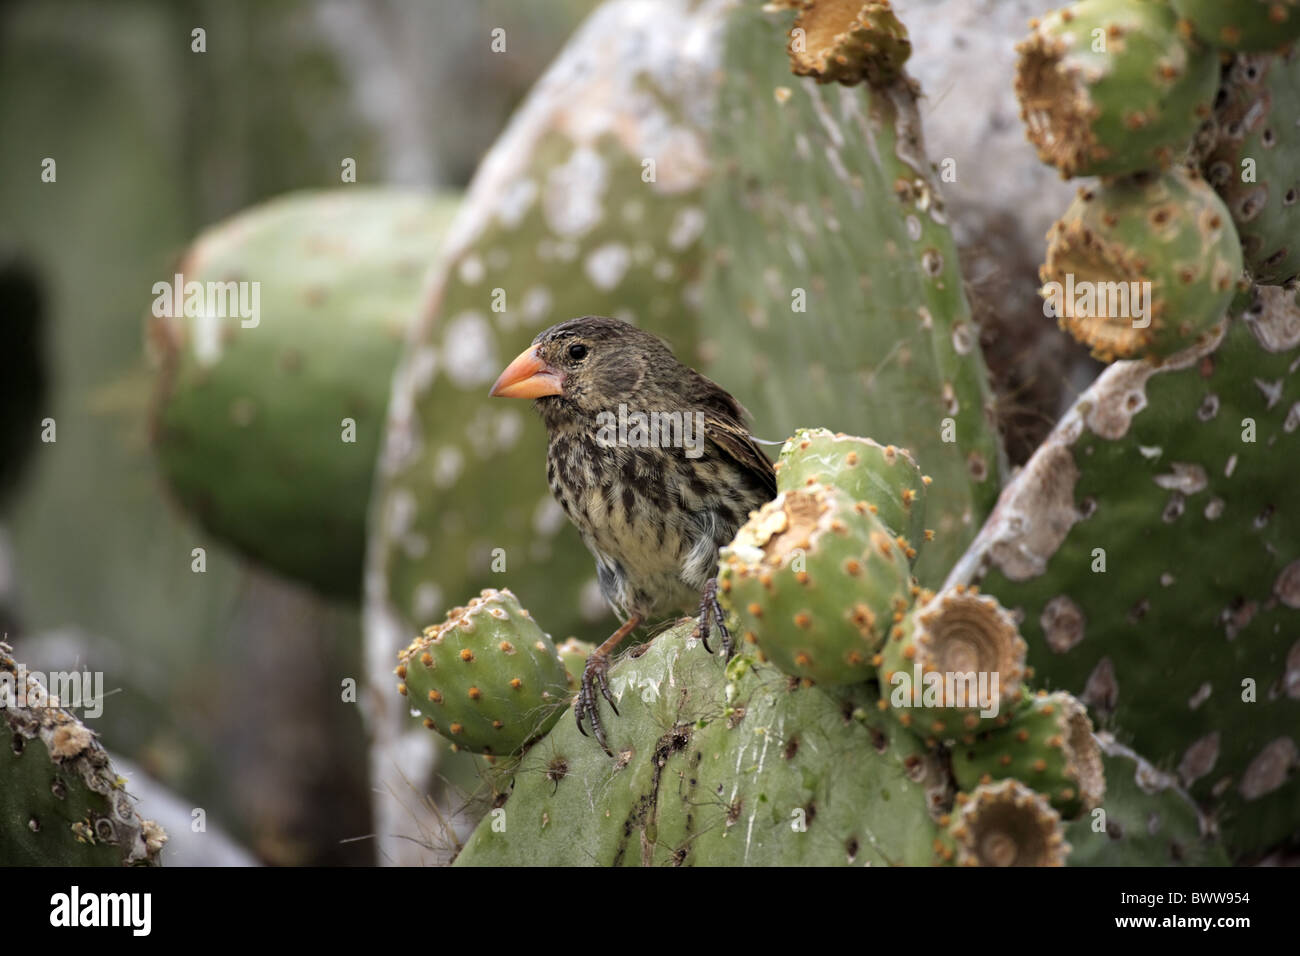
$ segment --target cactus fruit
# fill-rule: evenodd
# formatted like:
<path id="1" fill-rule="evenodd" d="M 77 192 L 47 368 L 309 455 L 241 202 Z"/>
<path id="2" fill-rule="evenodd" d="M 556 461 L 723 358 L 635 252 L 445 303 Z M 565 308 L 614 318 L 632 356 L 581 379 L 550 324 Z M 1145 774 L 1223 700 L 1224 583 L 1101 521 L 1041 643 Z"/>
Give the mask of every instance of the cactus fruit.
<path id="1" fill-rule="evenodd" d="M 788 48 L 793 72 L 798 75 L 814 77 L 818 83 L 837 82 L 846 85 L 854 85 L 865 81 L 874 86 L 885 86 L 897 80 L 911 52 L 911 43 L 906 30 L 886 0 L 799 0 L 797 7 L 800 11 L 791 30 Z"/>
<path id="2" fill-rule="evenodd" d="M 114 772 L 106 752 L 89 730 L 33 677 L 15 663 L 6 644 L 0 643 L 0 864 L 84 866 L 154 865 L 160 863 L 160 852 L 168 837 L 155 822 L 141 819 L 125 789 L 126 781 Z"/>
<path id="3" fill-rule="evenodd" d="M 1136 357 L 1160 359 L 1216 336 L 1222 327 L 1242 269 L 1241 249 L 1229 213 L 1217 194 L 1194 172 L 1179 169 L 1161 173 L 1147 173 L 1080 189 L 1077 199 L 1050 231 L 1046 262 L 1039 271 L 1048 310 L 1056 314 L 1061 325 L 1103 361 Z"/>
<path id="4" fill-rule="evenodd" d="M 938 758 L 876 709 L 871 684 L 832 692 L 788 679 L 771 667 L 740 655 L 725 668 L 692 637 L 694 622 L 687 620 L 658 635 L 653 642 L 615 661 L 608 676 L 621 716 L 608 727 L 615 761 L 579 734 L 574 721 L 564 720 L 520 758 L 507 801 L 485 816 L 458 857 L 455 865 L 751 865 L 922 865 L 930 863 L 938 830 L 931 809 L 951 799 L 951 786 Z"/>
<path id="5" fill-rule="evenodd" d="M 1294 48 L 1287 54 L 1274 56 L 1238 56 L 1227 71 L 1211 127 L 1213 142 L 1201 166 L 1207 179 L 1223 197 L 1240 237 L 1246 266 L 1259 284 L 1283 284 L 1300 273 L 1300 169 L 1296 160 L 1300 153 L 1300 49 Z M 1300 11 L 1292 17 L 1300 25 Z"/>
<path id="6" fill-rule="evenodd" d="M 913 608 L 891 632 L 875 661 L 879 673 L 882 707 L 888 707 L 898 721 L 915 733 L 931 741 L 967 740 L 980 729 L 1007 724 L 1013 707 L 1022 699 L 1026 646 L 1009 614 L 993 599 L 961 586 L 942 592 Z"/>
<path id="7" fill-rule="evenodd" d="M 737 618 L 744 640 L 756 644 L 784 673 L 831 685 L 861 682 L 873 675 L 872 657 L 894 622 L 910 604 L 910 573 L 906 555 L 896 536 L 861 503 L 838 488 L 814 485 L 784 492 L 755 512 L 720 555 L 719 600 Z"/>
<path id="8" fill-rule="evenodd" d="M 973 742 L 954 747 L 951 753 L 953 776 L 962 790 L 971 790 L 980 784 L 1013 777 L 1044 795 L 1065 820 L 1097 807 L 1103 795 L 1105 778 L 1099 749 L 1093 737 L 1092 725 L 1082 704 L 1068 694 L 1061 692 L 1034 694 L 1011 712 L 1009 725 L 979 735 Z"/>
<path id="9" fill-rule="evenodd" d="M 557 646 L 557 653 L 561 660 L 569 677 L 569 685 L 571 689 L 576 689 L 584 671 L 586 660 L 595 648 L 594 644 L 570 637 Z"/>
<path id="10" fill-rule="evenodd" d="M 211 228 L 194 242 L 177 269 L 185 290 L 206 283 L 207 295 L 159 296 L 149 328 L 151 346 L 161 365 L 153 426 L 156 455 L 173 492 L 206 528 L 253 559 L 332 596 L 355 600 L 360 594 L 369 492 L 392 375 L 405 334 L 415 315 L 424 272 L 437 247 L 449 213 L 450 203 L 418 195 L 357 187 L 344 192 L 304 193 L 277 199 Z M 235 300 L 247 308 L 234 315 Z M 224 289 L 221 303 L 211 292 Z"/>
<path id="11" fill-rule="evenodd" d="M 1220 72 L 1214 51 L 1179 32 L 1175 13 L 1163 4 L 1144 0 L 1082 0 L 1053 13 L 1035 24 L 1029 38 L 1019 44 L 1015 86 L 1029 137 L 1043 161 L 1057 167 L 1063 177 L 1124 174 L 1168 166 L 1177 160 L 1203 120 L 1209 116 Z"/>
<path id="12" fill-rule="evenodd" d="M 1262 52 L 1279 49 L 1300 37 L 1300 3 L 1295 0 L 1171 0 L 1172 7 L 1181 18 L 1180 27 L 1191 32 L 1208 44 L 1236 51 Z"/>
<path id="13" fill-rule="evenodd" d="M 957 794 L 957 807 L 945 836 L 935 843 L 945 861 L 951 856 L 957 865 L 1002 867 L 1019 866 L 1039 867 L 1064 865 L 1072 847 L 1065 841 L 1060 816 L 1042 796 L 1014 779 L 977 786 L 973 792 Z"/>
<path id="14" fill-rule="evenodd" d="M 545 634 L 509 590 L 487 589 L 465 606 L 452 609 L 442 625 L 429 627 L 399 654 L 399 689 L 426 718 L 426 725 L 466 750 L 493 755 L 514 754 L 552 727 L 569 702 L 569 675 L 549 635 Z"/>
<path id="15" fill-rule="evenodd" d="M 871 439 L 832 433 L 825 429 L 801 429 L 783 446 L 776 466 L 778 490 L 789 490 L 817 483 L 839 487 L 855 501 L 866 502 L 870 511 L 880 519 L 889 530 L 905 539 L 904 549 L 913 565 L 925 541 L 925 495 L 930 479 L 924 476 L 908 451 L 892 446 L 882 446 Z"/>

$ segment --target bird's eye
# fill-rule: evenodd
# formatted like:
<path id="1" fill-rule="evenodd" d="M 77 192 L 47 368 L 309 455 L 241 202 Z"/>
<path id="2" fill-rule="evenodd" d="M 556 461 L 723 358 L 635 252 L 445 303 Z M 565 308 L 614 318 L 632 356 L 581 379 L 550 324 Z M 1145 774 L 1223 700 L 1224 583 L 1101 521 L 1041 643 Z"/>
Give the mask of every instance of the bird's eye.
<path id="1" fill-rule="evenodd" d="M 570 346 L 568 350 L 569 357 L 575 361 L 579 361 L 585 358 L 588 352 L 587 346 L 581 343 L 577 343 Z"/>

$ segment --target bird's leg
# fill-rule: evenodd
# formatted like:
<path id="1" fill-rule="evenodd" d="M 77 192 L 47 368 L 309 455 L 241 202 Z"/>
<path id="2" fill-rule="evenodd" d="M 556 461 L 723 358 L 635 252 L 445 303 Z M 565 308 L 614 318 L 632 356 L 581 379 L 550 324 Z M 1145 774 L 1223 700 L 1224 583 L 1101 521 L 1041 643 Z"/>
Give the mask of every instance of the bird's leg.
<path id="1" fill-rule="evenodd" d="M 696 632 L 703 644 L 706 651 L 713 653 L 708 643 L 711 621 L 715 622 L 722 640 L 722 648 L 725 660 L 730 660 L 734 653 L 732 637 L 725 623 L 725 614 L 717 600 L 717 578 L 713 577 L 707 581 L 702 591 Z"/>
<path id="2" fill-rule="evenodd" d="M 600 692 L 618 716 L 618 711 L 608 686 L 609 658 L 621 643 L 641 622 L 642 618 L 634 614 L 609 638 L 591 653 L 586 662 L 581 681 L 575 712 L 578 728 L 583 735 L 588 736 L 583 724 L 585 718 L 589 719 L 595 738 L 608 755 L 614 756 L 606 741 L 603 727 L 599 717 L 595 687 L 599 686 Z"/>

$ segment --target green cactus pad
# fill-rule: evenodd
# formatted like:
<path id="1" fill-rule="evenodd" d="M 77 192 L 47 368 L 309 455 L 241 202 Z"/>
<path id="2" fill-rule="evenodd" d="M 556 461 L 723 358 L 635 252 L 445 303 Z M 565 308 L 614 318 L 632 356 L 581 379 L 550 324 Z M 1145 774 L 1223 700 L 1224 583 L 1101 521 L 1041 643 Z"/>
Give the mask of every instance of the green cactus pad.
<path id="1" fill-rule="evenodd" d="M 1043 796 L 1015 780 L 1004 780 L 994 783 L 981 785 L 969 793 L 959 793 L 949 828 L 935 844 L 941 862 L 951 862 L 961 866 L 1020 867 L 1064 866 L 1071 851 L 1070 844 L 1066 842 L 1060 817 Z"/>
<path id="2" fill-rule="evenodd" d="M 930 742 L 969 740 L 981 729 L 1005 726 L 1015 705 L 1024 698 L 1025 644 L 1009 614 L 995 600 L 962 586 L 941 592 L 913 608 L 893 630 L 875 659 L 881 688 L 881 703 L 903 726 Z M 980 706 L 981 694 L 986 695 L 988 707 Z"/>
<path id="3" fill-rule="evenodd" d="M 1286 56 L 1238 56 L 1227 72 L 1213 121 L 1214 143 L 1202 165 L 1206 178 L 1223 197 L 1240 237 L 1245 263 L 1257 283 L 1282 285 L 1300 273 L 1300 146 L 1300 49 L 1294 48 Z"/>
<path id="4" fill-rule="evenodd" d="M 391 379 L 406 332 L 415 317 L 424 273 L 438 246 L 452 207 L 449 202 L 407 193 L 352 187 L 346 190 L 293 195 L 271 201 L 209 229 L 195 241 L 177 269 L 186 283 L 244 283 L 249 307 L 257 289 L 259 315 L 247 319 L 210 313 L 152 316 L 149 340 L 161 366 L 153 423 L 155 452 L 172 491 L 210 532 L 253 559 L 332 596 L 356 600 L 360 593 L 367 510 Z"/>
<path id="5" fill-rule="evenodd" d="M 925 495 L 930 479 L 922 474 L 908 450 L 878 444 L 871 439 L 832 433 L 825 429 L 800 429 L 782 448 L 776 467 L 779 491 L 789 490 L 817 483 L 839 487 L 855 501 L 865 501 L 870 509 L 894 534 L 903 536 L 909 561 L 914 564 L 927 538 L 925 530 Z"/>
<path id="6" fill-rule="evenodd" d="M 981 734 L 972 743 L 956 746 L 951 753 L 954 778 L 963 790 L 973 790 L 978 784 L 1014 777 L 1045 796 L 1067 821 L 1098 805 L 1103 795 L 1105 778 L 1099 749 L 1093 737 L 1092 725 L 1082 704 L 1068 694 L 1040 692 L 1013 709 L 1008 726 Z"/>
<path id="7" fill-rule="evenodd" d="M 1251 51 L 1258 52 L 1276 50 L 1300 38 L 1300 2 L 1296 0 L 1171 0 L 1172 7 L 1182 19 L 1180 26 L 1210 45 L 1236 51 Z"/>
<path id="8" fill-rule="evenodd" d="M 509 756 L 551 728 L 570 701 L 569 676 L 552 640 L 545 634 L 509 590 L 485 590 L 465 606 L 452 609 L 443 625 L 429 627 L 399 654 L 399 689 L 426 718 L 426 725 L 461 747 L 479 753 Z"/>
<path id="9" fill-rule="evenodd" d="M 653 642 L 616 661 L 608 675 L 621 714 L 607 723 L 614 760 L 566 719 L 527 752 L 515 769 L 510 798 L 484 818 L 455 862 L 457 866 L 572 865 L 846 866 L 928 864 L 938 829 L 929 809 L 951 798 L 946 772 L 919 742 L 877 712 L 869 684 L 835 694 L 796 681 L 743 655 L 726 666 L 691 637 L 695 623 L 686 621 L 658 635 Z"/>
<path id="10" fill-rule="evenodd" d="M 1228 850 L 1236 860 L 1300 833 L 1300 774 L 1296 774 L 1300 719 L 1300 652 L 1295 645 L 1300 609 L 1300 538 L 1294 476 L 1284 464 L 1300 453 L 1300 310 L 1286 289 L 1265 289 L 1241 319 L 1232 319 L 1223 339 L 1156 368 L 1142 361 L 1114 364 L 1084 393 L 1004 493 L 998 510 L 951 577 L 973 582 L 983 570 L 982 588 L 1019 614 L 1034 674 L 1048 686 L 1069 691 L 1088 705 L 1096 726 L 1112 731 L 1155 765 L 1176 771 L 1189 793 L 1218 819 Z"/>
<path id="11" fill-rule="evenodd" d="M 126 789 L 126 781 L 114 772 L 107 753 L 87 727 L 49 695 L 47 690 L 15 663 L 6 644 L 0 643 L 0 865 L 82 866 L 157 865 L 167 837 L 160 826 L 139 816 Z"/>
<path id="12" fill-rule="evenodd" d="M 1116 175 L 1167 167 L 1178 159 L 1203 120 L 1209 117 L 1220 73 L 1214 51 L 1179 33 L 1175 13 L 1162 3 L 1145 0 L 1083 0 L 1056 11 L 1035 24 L 1029 38 L 1019 44 L 1015 86 L 1030 141 L 1037 147 L 1041 160 L 1057 167 L 1063 177 Z"/>
<path id="13" fill-rule="evenodd" d="M 743 3 L 729 15 L 716 115 L 726 119 L 713 130 L 717 175 L 708 189 L 700 319 L 703 372 L 724 385 L 753 412 L 754 434 L 767 438 L 788 436 L 809 423 L 909 448 L 934 481 L 927 493 L 926 522 L 936 536 L 919 557 L 914 571 L 922 585 L 937 585 L 995 501 L 1004 465 L 977 327 L 972 319 L 938 174 L 927 158 L 915 92 L 907 85 L 843 87 L 793 81 L 779 49 L 788 13 L 770 15 Z"/>
<path id="14" fill-rule="evenodd" d="M 797 75 L 814 77 L 818 83 L 837 82 L 846 85 L 854 85 L 865 81 L 874 86 L 885 86 L 897 80 L 912 49 L 907 31 L 894 12 L 888 0 L 800 0 L 796 5 L 800 12 L 792 28 L 788 47 L 792 71 Z"/>
<path id="15" fill-rule="evenodd" d="M 1159 174 L 1145 174 L 1083 188 L 1063 217 L 1049 230 L 1046 263 L 1039 269 L 1047 311 L 1057 314 L 1059 324 L 1103 361 L 1136 357 L 1159 359 L 1212 338 L 1221 330 L 1242 269 L 1241 248 L 1227 208 L 1211 187 L 1192 171 L 1174 170 Z"/>
<path id="16" fill-rule="evenodd" d="M 719 598 L 738 623 L 738 632 L 745 641 L 753 643 L 785 673 L 830 685 L 857 683 L 873 676 L 872 656 L 910 603 L 910 576 L 906 556 L 896 536 L 868 511 L 867 505 L 837 488 L 816 485 L 785 491 L 754 514 L 720 555 Z"/>
<path id="17" fill-rule="evenodd" d="M 1159 769 L 1114 739 L 1113 735 L 1104 732 L 1095 736 L 1100 747 L 1106 790 L 1101 805 L 1066 825 L 1065 832 L 1072 848 L 1068 864 L 1072 866 L 1226 866 L 1229 861 L 1211 819 L 1184 790 L 1176 774 Z"/>

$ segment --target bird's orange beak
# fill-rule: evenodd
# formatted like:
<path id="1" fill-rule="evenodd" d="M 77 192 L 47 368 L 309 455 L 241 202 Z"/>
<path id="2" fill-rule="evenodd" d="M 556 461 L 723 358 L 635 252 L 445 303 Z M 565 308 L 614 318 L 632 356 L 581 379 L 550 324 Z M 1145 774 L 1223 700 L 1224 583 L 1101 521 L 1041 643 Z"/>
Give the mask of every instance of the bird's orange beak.
<path id="1" fill-rule="evenodd" d="M 544 362 L 538 355 L 535 347 L 530 347 L 513 360 L 501 374 L 490 391 L 491 396 L 498 397 L 531 399 L 552 395 L 561 395 L 562 375 Z"/>

